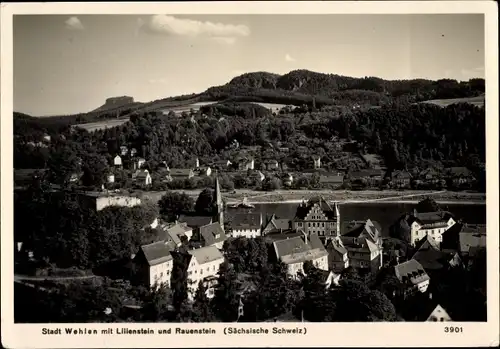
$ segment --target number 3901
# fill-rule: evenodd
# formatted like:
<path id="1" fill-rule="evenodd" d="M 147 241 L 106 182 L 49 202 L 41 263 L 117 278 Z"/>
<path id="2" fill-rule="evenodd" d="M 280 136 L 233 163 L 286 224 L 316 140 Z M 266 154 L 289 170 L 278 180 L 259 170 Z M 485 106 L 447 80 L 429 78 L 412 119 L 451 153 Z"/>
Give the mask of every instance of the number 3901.
<path id="1" fill-rule="evenodd" d="M 463 327 L 450 327 L 448 326 L 444 328 L 444 332 L 447 333 L 463 333 Z"/>

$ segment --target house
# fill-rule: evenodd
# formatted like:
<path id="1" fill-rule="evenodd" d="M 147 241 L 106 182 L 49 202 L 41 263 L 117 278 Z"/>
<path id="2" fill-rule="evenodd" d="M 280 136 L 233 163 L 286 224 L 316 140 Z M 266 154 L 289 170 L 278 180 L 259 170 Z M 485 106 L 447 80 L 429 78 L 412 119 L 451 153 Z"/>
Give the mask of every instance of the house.
<path id="1" fill-rule="evenodd" d="M 342 174 L 338 173 L 336 174 L 325 174 L 320 175 L 319 182 L 323 187 L 328 187 L 334 189 L 338 188 L 342 186 L 344 181 L 344 177 Z"/>
<path id="2" fill-rule="evenodd" d="M 446 311 L 442 306 L 438 304 L 431 313 L 428 317 L 426 321 L 429 322 L 449 322 L 453 321 Z"/>
<path id="3" fill-rule="evenodd" d="M 278 170 L 279 168 L 279 164 L 277 160 L 271 159 L 273 160 L 265 160 L 263 163 L 263 170 L 274 171 Z"/>
<path id="4" fill-rule="evenodd" d="M 47 170 L 43 169 L 14 169 L 14 182 L 15 186 L 21 186 L 30 185 L 33 181 L 35 179 L 39 179 L 43 177 L 47 172 Z"/>
<path id="5" fill-rule="evenodd" d="M 292 228 L 298 230 L 303 230 L 306 234 L 316 233 L 322 240 L 332 236 L 337 236 L 340 232 L 340 214 L 338 205 L 336 202 L 332 208 L 325 199 L 319 197 L 319 200 L 310 200 L 307 202 L 302 202 L 297 209 L 295 216 L 292 221 Z"/>
<path id="6" fill-rule="evenodd" d="M 138 158 L 134 160 L 133 167 L 134 170 L 140 169 L 145 165 L 146 161 L 144 158 Z"/>
<path id="7" fill-rule="evenodd" d="M 284 186 L 289 187 L 293 184 L 293 181 L 294 179 L 291 173 L 284 173 L 282 176 L 282 181 L 284 185 Z"/>
<path id="8" fill-rule="evenodd" d="M 127 146 L 120 146 L 120 154 L 121 156 L 125 156 L 127 155 L 129 150 L 128 150 Z"/>
<path id="9" fill-rule="evenodd" d="M 169 227 L 163 225 L 162 227 L 167 235 L 165 240 L 173 243 L 178 247 L 182 246 L 183 240 L 188 241 L 192 238 L 193 232 L 192 228 L 188 227 L 186 223 L 177 223 Z"/>
<path id="10" fill-rule="evenodd" d="M 113 165 L 119 167 L 123 166 L 122 165 L 122 158 L 118 155 L 116 155 L 113 160 Z"/>
<path id="11" fill-rule="evenodd" d="M 238 169 L 241 171 L 254 170 L 255 164 L 255 162 L 253 158 L 249 158 L 249 159 L 244 158 L 238 161 Z"/>
<path id="12" fill-rule="evenodd" d="M 141 246 L 138 252 L 134 258 L 134 261 L 139 279 L 143 284 L 150 288 L 155 285 L 159 286 L 163 283 L 168 287 L 170 287 L 170 279 L 173 268 L 173 258 L 171 253 L 176 247 L 172 244 L 161 241 L 150 244 Z"/>
<path id="13" fill-rule="evenodd" d="M 83 173 L 81 172 L 76 172 L 71 174 L 68 180 L 69 183 L 78 183 L 81 179 L 83 175 Z"/>
<path id="14" fill-rule="evenodd" d="M 417 292 L 425 293 L 429 287 L 430 277 L 419 262 L 413 259 L 407 261 L 399 264 L 395 266 L 395 274 L 397 278 L 403 286 L 403 295 L 404 297 L 408 296 Z"/>
<path id="15" fill-rule="evenodd" d="M 221 160 L 214 162 L 213 165 L 216 169 L 222 170 L 226 169 L 233 164 L 232 163 L 232 162 L 228 160 Z"/>
<path id="16" fill-rule="evenodd" d="M 441 178 L 439 172 L 435 169 L 430 167 L 425 169 L 418 174 L 419 179 L 427 183 L 435 184 L 439 182 Z"/>
<path id="17" fill-rule="evenodd" d="M 107 175 L 106 178 L 106 182 L 109 183 L 114 183 L 115 181 L 115 175 L 111 173 Z"/>
<path id="18" fill-rule="evenodd" d="M 439 244 L 439 242 L 435 241 L 432 237 L 429 236 L 419 241 L 416 246 L 417 249 L 411 258 L 414 259 L 420 263 L 426 271 L 430 272 L 445 269 L 455 263 L 455 253 L 449 252 L 441 251 Z"/>
<path id="19" fill-rule="evenodd" d="M 452 181 L 452 183 L 456 186 L 460 186 L 465 184 L 469 184 L 475 181 L 475 178 L 473 174 L 470 170 L 465 167 L 451 167 L 445 169 L 445 173 L 447 178 Z"/>
<path id="20" fill-rule="evenodd" d="M 344 246 L 340 238 L 335 237 L 328 240 L 326 244 L 326 249 L 328 253 L 328 263 L 329 269 L 335 272 L 340 272 L 345 269 L 349 267 L 349 261 L 347 249 Z"/>
<path id="21" fill-rule="evenodd" d="M 428 235 L 438 242 L 442 242 L 442 234 L 448 229 L 456 223 L 450 213 L 445 211 L 419 213 L 414 209 L 413 214 L 404 216 L 403 218 L 406 222 L 406 224 L 400 224 L 400 233 L 403 240 L 407 242 L 414 247 L 416 242 L 424 238 Z"/>
<path id="22" fill-rule="evenodd" d="M 212 223 L 213 221 L 213 217 L 211 216 L 206 216 L 184 215 L 180 215 L 177 220 L 180 223 L 186 223 L 187 226 L 193 229 L 193 233 L 198 232 L 199 232 L 199 227 L 208 225 Z"/>
<path id="23" fill-rule="evenodd" d="M 313 167 L 314 169 L 318 169 L 321 168 L 321 157 L 319 156 L 313 156 Z"/>
<path id="24" fill-rule="evenodd" d="M 45 142 L 49 142 L 50 144 L 51 140 L 51 136 L 47 134 L 44 134 L 43 137 L 43 141 Z"/>
<path id="25" fill-rule="evenodd" d="M 217 279 L 220 266 L 224 261 L 224 257 L 220 251 L 214 246 L 207 246 L 205 247 L 197 248 L 189 251 L 187 272 L 188 276 L 188 289 L 189 287 L 188 297 L 193 300 L 199 285 L 200 281 L 204 283 L 208 298 L 213 298 L 214 294 L 214 288 L 217 283 Z"/>
<path id="26" fill-rule="evenodd" d="M 170 169 L 169 172 L 169 179 L 172 180 L 184 180 L 192 178 L 195 175 L 193 170 L 191 169 Z"/>
<path id="27" fill-rule="evenodd" d="M 209 167 L 198 167 L 194 172 L 199 176 L 210 176 L 212 172 L 211 168 Z"/>
<path id="28" fill-rule="evenodd" d="M 352 221 L 347 224 L 348 227 L 347 232 L 340 237 L 343 244 L 347 251 L 349 261 L 349 265 L 355 268 L 369 270 L 373 273 L 377 271 L 382 267 L 383 263 L 381 228 L 378 223 L 369 219 L 365 221 Z"/>
<path id="29" fill-rule="evenodd" d="M 254 238 L 261 235 L 262 223 L 262 215 L 259 213 L 240 213 L 234 215 L 231 223 L 232 231 L 232 237 L 238 237 L 242 236 L 248 238 Z"/>
<path id="30" fill-rule="evenodd" d="M 137 154 L 137 149 L 135 148 L 131 148 L 130 151 L 130 156 L 133 157 Z"/>
<path id="31" fill-rule="evenodd" d="M 309 234 L 301 231 L 302 234 L 298 236 L 272 242 L 276 255 L 277 259 L 287 265 L 287 271 L 290 276 L 297 277 L 302 274 L 305 275 L 304 270 L 304 262 L 311 261 L 316 268 L 324 270 L 328 270 L 328 254 L 317 234 L 313 233 Z"/>
<path id="32" fill-rule="evenodd" d="M 360 183 L 365 184 L 369 186 L 378 186 L 382 181 L 384 179 L 385 171 L 381 169 L 363 169 L 365 170 L 356 171 L 349 173 L 349 179 L 353 185 L 360 184 Z"/>
<path id="33" fill-rule="evenodd" d="M 394 171 L 391 175 L 391 181 L 394 187 L 399 188 L 409 188 L 411 184 L 412 177 L 411 174 L 407 171 Z"/>
<path id="34" fill-rule="evenodd" d="M 269 234 L 281 234 L 286 231 L 289 231 L 291 227 L 291 221 L 288 219 L 278 219 L 274 213 L 267 221 L 264 226 L 261 233 L 262 236 L 265 236 Z"/>
<path id="35" fill-rule="evenodd" d="M 192 239 L 198 242 L 203 246 L 214 246 L 219 249 L 222 249 L 224 243 L 227 237 L 224 230 L 219 222 L 214 222 L 204 226 L 199 227 L 198 231 L 194 234 Z"/>
<path id="36" fill-rule="evenodd" d="M 482 248 L 486 247 L 487 240 L 486 237 L 486 225 L 469 225 L 465 224 L 459 234 L 459 245 L 460 251 L 463 256 L 467 256 L 471 255 L 471 251 L 478 248 Z"/>
<path id="37" fill-rule="evenodd" d="M 150 174 L 148 170 L 144 169 L 142 170 L 136 170 L 133 175 L 133 178 L 135 182 L 141 185 L 147 186 L 152 184 L 152 179 Z"/>

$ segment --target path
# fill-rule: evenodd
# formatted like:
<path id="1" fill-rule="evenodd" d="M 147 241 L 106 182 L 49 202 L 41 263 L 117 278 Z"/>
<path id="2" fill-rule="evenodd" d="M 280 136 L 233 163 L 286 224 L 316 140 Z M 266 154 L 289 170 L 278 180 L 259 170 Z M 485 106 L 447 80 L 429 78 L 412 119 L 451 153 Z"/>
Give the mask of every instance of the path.
<path id="1" fill-rule="evenodd" d="M 397 196 L 380 198 L 371 199 L 355 200 L 347 200 L 341 201 L 339 202 L 348 203 L 361 203 L 372 202 L 388 200 L 399 199 L 413 197 L 423 196 L 427 196 L 445 193 L 446 191 L 447 190 L 443 190 L 441 191 L 433 192 L 429 192 L 414 194 L 410 194 Z"/>
<path id="2" fill-rule="evenodd" d="M 83 280 L 97 277 L 96 275 L 76 276 L 61 277 L 59 276 L 31 276 L 19 274 L 14 274 L 14 281 L 22 282 L 27 281 L 60 281 L 79 280 Z"/>

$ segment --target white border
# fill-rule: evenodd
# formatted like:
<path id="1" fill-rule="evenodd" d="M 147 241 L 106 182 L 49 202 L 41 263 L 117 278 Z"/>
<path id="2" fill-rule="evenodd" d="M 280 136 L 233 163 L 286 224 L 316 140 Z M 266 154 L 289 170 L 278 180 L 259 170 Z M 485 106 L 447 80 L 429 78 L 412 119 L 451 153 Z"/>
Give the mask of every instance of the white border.
<path id="1" fill-rule="evenodd" d="M 2 286 L 1 311 L 2 345 L 11 348 L 56 348 L 125 347 L 129 348 L 150 347 L 224 347 L 239 346 L 246 347 L 303 346 L 372 346 L 376 347 L 409 346 L 461 347 L 466 346 L 499 346 L 499 263 L 498 184 L 498 58 L 497 53 L 498 31 L 497 4 L 492 1 L 422 1 L 406 2 L 400 1 L 380 2 L 376 1 L 330 2 L 253 2 L 148 3 L 61 3 L 1 4 L 1 132 L 1 193 L 1 244 L 2 248 L 1 281 Z M 230 324 L 102 324 L 35 325 L 13 324 L 13 238 L 12 229 L 13 213 L 12 104 L 13 100 L 12 39 L 12 14 L 154 14 L 158 13 L 181 14 L 336 14 L 485 13 L 485 56 L 487 135 L 487 169 L 488 279 L 488 323 L 451 323 L 464 328 L 462 334 L 444 334 L 444 327 L 451 324 L 423 323 L 317 323 L 279 324 L 290 329 L 296 327 L 306 329 L 306 335 L 251 335 L 225 336 L 222 330 Z M 41 327 L 55 328 L 77 327 L 93 329 L 116 328 L 126 326 L 130 328 L 214 328 L 218 335 L 173 335 L 47 336 L 41 335 Z M 238 324 L 239 328 L 261 327 L 269 329 L 277 325 L 272 323 Z"/>

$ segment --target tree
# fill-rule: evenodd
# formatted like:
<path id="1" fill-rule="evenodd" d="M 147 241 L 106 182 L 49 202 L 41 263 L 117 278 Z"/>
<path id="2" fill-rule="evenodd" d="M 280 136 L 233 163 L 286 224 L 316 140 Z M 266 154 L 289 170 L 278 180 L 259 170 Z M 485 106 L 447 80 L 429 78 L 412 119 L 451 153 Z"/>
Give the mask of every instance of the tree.
<path id="1" fill-rule="evenodd" d="M 210 300 L 206 296 L 206 289 L 202 281 L 200 281 L 198 288 L 196 292 L 192 309 L 192 321 L 197 322 L 211 322 L 215 320 L 215 317 L 212 311 L 211 306 Z"/>
<path id="2" fill-rule="evenodd" d="M 202 215 L 211 214 L 214 212 L 214 190 L 209 188 L 205 188 L 199 195 L 196 202 L 195 207 L 195 212 Z"/>
<path id="3" fill-rule="evenodd" d="M 219 271 L 218 287 L 217 287 L 213 301 L 215 315 L 223 322 L 234 322 L 238 316 L 239 297 L 238 290 L 239 284 L 237 280 L 237 275 L 233 267 L 226 261 L 221 264 Z"/>
<path id="4" fill-rule="evenodd" d="M 82 179 L 83 185 L 87 186 L 99 187 L 106 182 L 106 177 L 109 171 L 108 163 L 104 157 L 98 154 L 94 153 L 89 153 L 84 155 L 82 165 L 83 174 Z"/>
<path id="5" fill-rule="evenodd" d="M 169 220 L 173 220 L 178 215 L 192 211 L 194 206 L 194 202 L 191 197 L 184 193 L 168 192 L 162 196 L 158 203 L 160 213 L 163 218 Z"/>
<path id="6" fill-rule="evenodd" d="M 163 284 L 159 285 L 155 285 L 150 289 L 148 290 L 142 309 L 142 320 L 149 322 L 156 322 L 164 320 L 167 318 L 167 307 L 169 302 L 170 294 L 170 290 Z"/>
<path id="7" fill-rule="evenodd" d="M 276 177 L 273 176 L 271 177 L 266 178 L 263 184 L 263 189 L 268 191 L 277 190 L 281 188 L 281 184 L 282 184 L 280 179 Z"/>
<path id="8" fill-rule="evenodd" d="M 427 198 L 419 202 L 416 207 L 417 212 L 421 213 L 430 212 L 437 212 L 441 210 L 439 206 L 436 201 L 429 197 L 427 197 Z"/>
<path id="9" fill-rule="evenodd" d="M 342 280 L 340 289 L 333 289 L 330 291 L 335 302 L 335 308 L 332 320 L 338 322 L 355 322 L 378 321 L 397 321 L 397 316 L 396 311 L 394 306 L 384 294 L 378 291 L 372 291 L 363 283 L 359 281 Z"/>

